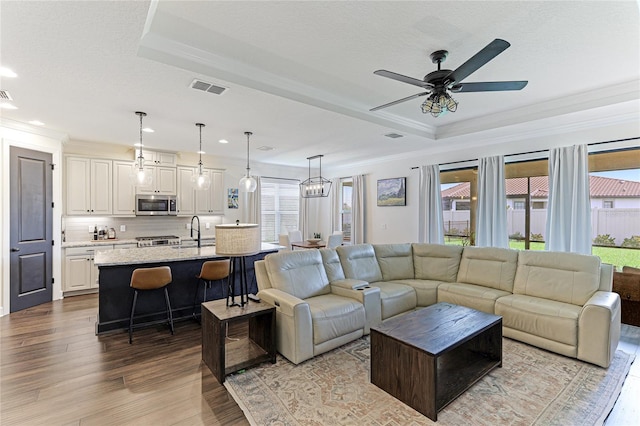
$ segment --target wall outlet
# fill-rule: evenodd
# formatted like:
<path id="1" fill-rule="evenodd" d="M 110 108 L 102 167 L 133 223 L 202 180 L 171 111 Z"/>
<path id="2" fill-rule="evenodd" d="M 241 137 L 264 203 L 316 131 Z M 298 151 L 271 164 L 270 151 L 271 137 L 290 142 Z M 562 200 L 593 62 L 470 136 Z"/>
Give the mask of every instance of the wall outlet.
<path id="1" fill-rule="evenodd" d="M 205 229 L 210 229 L 210 223 L 205 223 Z"/>
<path id="2" fill-rule="evenodd" d="M 385 230 L 387 229 L 387 224 L 382 224 L 382 229 Z"/>
<path id="3" fill-rule="evenodd" d="M 120 225 L 120 232 L 126 232 L 126 225 Z"/>
<path id="4" fill-rule="evenodd" d="M 185 223 L 185 228 L 189 230 L 190 228 L 191 230 L 191 224 L 187 223 L 186 225 Z"/>

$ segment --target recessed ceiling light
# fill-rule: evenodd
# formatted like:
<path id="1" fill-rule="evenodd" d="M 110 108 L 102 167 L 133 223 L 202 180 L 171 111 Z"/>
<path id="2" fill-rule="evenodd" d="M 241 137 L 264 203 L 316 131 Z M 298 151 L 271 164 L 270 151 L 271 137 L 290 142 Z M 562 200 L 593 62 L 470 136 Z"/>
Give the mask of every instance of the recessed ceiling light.
<path id="1" fill-rule="evenodd" d="M 199 151 L 196 153 L 200 154 L 204 154 L 207 152 L 203 151 Z"/>
<path id="2" fill-rule="evenodd" d="M 1 104 L 0 102 L 0 108 L 3 109 L 9 109 L 13 110 L 18 109 L 16 106 L 10 103 L 6 102 L 2 102 Z"/>
<path id="3" fill-rule="evenodd" d="M 144 145 L 142 143 L 138 142 L 133 144 L 135 145 L 133 146 L 138 147 L 143 147 Z"/>
<path id="4" fill-rule="evenodd" d="M 13 78 L 17 77 L 17 74 L 12 70 L 8 68 L 4 67 L 0 67 L 0 76 L 5 77 Z"/>
<path id="5" fill-rule="evenodd" d="M 152 128 L 146 127 L 141 130 L 144 132 L 148 133 L 152 133 L 155 131 Z"/>
<path id="6" fill-rule="evenodd" d="M 261 146 L 255 149 L 258 149 L 256 150 L 267 151 L 273 150 L 275 149 L 274 147 L 266 146 Z"/>
<path id="7" fill-rule="evenodd" d="M 219 142 L 219 143 L 226 144 L 228 143 L 228 140 L 224 139 L 220 139 Z"/>
<path id="8" fill-rule="evenodd" d="M 28 122 L 30 124 L 40 126 L 44 126 L 42 125 L 46 124 L 38 120 L 32 120 Z"/>

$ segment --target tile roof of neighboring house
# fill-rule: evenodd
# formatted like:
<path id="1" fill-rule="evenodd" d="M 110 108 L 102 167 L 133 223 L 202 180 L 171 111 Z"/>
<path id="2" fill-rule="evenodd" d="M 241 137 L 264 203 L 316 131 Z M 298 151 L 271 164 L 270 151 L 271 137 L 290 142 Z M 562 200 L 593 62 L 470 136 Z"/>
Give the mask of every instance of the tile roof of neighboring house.
<path id="1" fill-rule="evenodd" d="M 591 197 L 596 198 L 633 198 L 640 197 L 640 182 L 616 179 L 597 176 L 590 176 L 590 189 Z M 531 193 L 533 198 L 548 198 L 548 178 L 545 176 L 531 177 Z M 514 178 L 506 180 L 506 192 L 507 196 L 523 195 L 527 193 L 527 178 Z M 442 191 L 442 198 L 469 198 L 470 194 L 469 182 L 464 182 Z"/>

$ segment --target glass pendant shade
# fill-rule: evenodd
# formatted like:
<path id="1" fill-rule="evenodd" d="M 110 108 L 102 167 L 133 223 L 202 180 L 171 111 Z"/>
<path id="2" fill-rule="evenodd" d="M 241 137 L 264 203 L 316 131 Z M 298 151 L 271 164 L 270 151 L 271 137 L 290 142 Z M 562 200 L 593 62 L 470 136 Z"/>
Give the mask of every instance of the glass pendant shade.
<path id="1" fill-rule="evenodd" d="M 240 179 L 239 184 L 239 188 L 240 192 L 255 192 L 257 188 L 257 180 L 250 175 L 249 156 L 249 139 L 252 134 L 253 133 L 248 131 L 244 133 L 247 137 L 247 160 L 246 175 Z"/>
<path id="2" fill-rule="evenodd" d="M 151 185 L 153 181 L 153 171 L 148 167 L 144 167 L 143 145 L 142 134 L 142 119 L 148 114 L 138 111 L 134 113 L 139 116 L 140 127 L 139 136 L 139 148 L 138 155 L 132 166 L 132 169 L 130 175 L 130 179 L 133 185 L 145 187 Z"/>
<path id="3" fill-rule="evenodd" d="M 209 173 L 204 172 L 203 168 L 202 157 L 202 128 L 206 124 L 199 123 L 194 124 L 199 128 L 199 132 L 200 136 L 199 141 L 199 161 L 198 165 L 197 172 L 192 175 L 191 180 L 195 189 L 198 190 L 208 190 L 210 187 L 211 181 Z"/>

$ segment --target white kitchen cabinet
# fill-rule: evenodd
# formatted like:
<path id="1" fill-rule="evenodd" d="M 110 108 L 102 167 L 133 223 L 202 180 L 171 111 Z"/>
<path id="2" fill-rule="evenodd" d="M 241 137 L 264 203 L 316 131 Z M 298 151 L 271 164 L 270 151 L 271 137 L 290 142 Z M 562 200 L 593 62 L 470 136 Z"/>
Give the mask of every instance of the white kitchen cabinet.
<path id="1" fill-rule="evenodd" d="M 143 150 L 144 163 L 145 165 L 160 166 L 176 167 L 177 163 L 177 155 L 174 153 L 170 153 L 158 151 Z M 139 153 L 138 149 L 134 152 L 137 159 Z"/>
<path id="2" fill-rule="evenodd" d="M 113 161 L 113 215 L 127 215 L 131 216 L 135 215 L 135 187 L 131 180 L 131 174 L 133 170 L 133 163 L 124 161 Z"/>
<path id="3" fill-rule="evenodd" d="M 172 195 L 176 195 L 177 191 L 177 167 L 151 166 L 145 166 L 151 170 L 152 176 L 152 184 L 146 187 L 140 186 L 136 186 L 136 194 L 149 194 Z"/>
<path id="4" fill-rule="evenodd" d="M 96 250 L 110 250 L 115 247 L 112 245 L 102 245 L 98 247 L 78 247 L 65 249 L 65 269 L 63 285 L 63 292 L 69 292 L 94 290 L 98 288 L 98 269 L 94 263 L 94 255 Z"/>
<path id="5" fill-rule="evenodd" d="M 181 166 L 177 168 L 177 212 L 178 216 L 192 216 L 195 212 L 195 191 L 191 179 L 197 168 Z"/>
<path id="6" fill-rule="evenodd" d="M 79 157 L 66 157 L 66 213 L 69 215 L 108 215 L 112 214 L 112 160 L 94 159 Z"/>
<path id="7" fill-rule="evenodd" d="M 204 215 L 211 214 L 215 215 L 224 214 L 224 202 L 225 198 L 224 189 L 224 171 L 216 169 L 204 169 L 202 173 L 206 173 L 210 176 L 211 182 L 209 190 L 205 191 L 195 191 L 196 209 L 196 214 L 200 214 Z"/>

